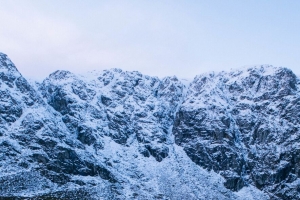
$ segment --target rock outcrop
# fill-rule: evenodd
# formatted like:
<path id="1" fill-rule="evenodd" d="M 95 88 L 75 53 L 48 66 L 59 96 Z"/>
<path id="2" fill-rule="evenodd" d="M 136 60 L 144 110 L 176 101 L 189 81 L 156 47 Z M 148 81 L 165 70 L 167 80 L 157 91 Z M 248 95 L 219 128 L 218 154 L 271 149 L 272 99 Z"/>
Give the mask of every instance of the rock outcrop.
<path id="1" fill-rule="evenodd" d="M 213 73 L 197 76 L 191 84 L 187 95 L 177 114 L 173 130 L 175 137 L 176 144 L 183 146 L 186 153 L 194 162 L 208 170 L 213 170 L 219 173 L 226 179 L 225 186 L 231 190 L 238 191 L 244 186 L 253 185 L 269 194 L 274 199 L 300 199 L 299 165 L 300 161 L 299 152 L 300 133 L 299 128 L 299 113 L 300 109 L 299 82 L 291 70 L 284 68 L 278 68 L 270 66 L 259 66 L 230 72 Z"/>

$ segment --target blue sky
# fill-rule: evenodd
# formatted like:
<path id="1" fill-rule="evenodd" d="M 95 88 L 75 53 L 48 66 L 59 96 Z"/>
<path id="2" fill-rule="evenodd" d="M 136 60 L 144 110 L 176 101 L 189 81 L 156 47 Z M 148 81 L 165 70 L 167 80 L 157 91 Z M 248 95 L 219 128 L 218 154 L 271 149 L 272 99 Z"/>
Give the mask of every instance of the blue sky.
<path id="1" fill-rule="evenodd" d="M 20 0 L 8 1 L 0 0 L 0 51 L 9 55 L 18 68 L 25 77 L 37 79 L 42 79 L 57 69 L 65 69 L 76 73 L 80 73 L 91 70 L 101 70 L 115 67 L 127 70 L 137 70 L 145 74 L 159 76 L 175 75 L 181 78 L 192 78 L 197 74 L 209 71 L 219 71 L 242 67 L 246 65 L 269 64 L 276 66 L 283 66 L 291 69 L 300 76 L 300 1 L 294 0 L 197 0 L 174 1 L 166 0 L 151 0 L 147 1 L 135 0 L 119 1 L 65 0 L 61 1 L 55 0 Z"/>

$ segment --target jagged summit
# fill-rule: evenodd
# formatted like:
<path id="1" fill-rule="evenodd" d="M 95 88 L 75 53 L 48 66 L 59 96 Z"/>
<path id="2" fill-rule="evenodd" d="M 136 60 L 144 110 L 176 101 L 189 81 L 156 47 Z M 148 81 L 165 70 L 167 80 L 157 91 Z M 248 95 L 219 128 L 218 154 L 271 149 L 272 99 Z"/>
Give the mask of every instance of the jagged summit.
<path id="1" fill-rule="evenodd" d="M 267 98 L 265 95 L 278 93 L 277 95 L 279 96 L 286 92 L 287 93 L 293 93 L 297 91 L 296 84 L 297 86 L 297 78 L 295 74 L 290 70 L 286 68 L 269 66 L 255 66 L 253 67 L 242 68 L 237 70 L 233 70 L 229 72 L 212 73 L 208 73 L 196 76 L 189 89 L 189 93 L 192 99 L 192 93 L 207 93 L 204 95 L 209 95 L 213 93 L 219 99 L 211 99 L 209 98 L 205 101 L 215 101 L 219 100 L 219 103 L 224 103 L 222 104 L 230 103 L 231 100 L 221 95 L 226 94 L 231 94 L 233 99 L 239 96 L 247 96 L 253 98 Z M 191 106 L 191 110 L 196 105 L 187 103 Z M 190 102 L 195 100 L 190 100 L 185 102 Z M 266 97 L 262 97 L 263 94 Z M 199 104 L 199 101 L 195 102 Z M 189 98 L 185 99 L 189 100 Z"/>
<path id="2" fill-rule="evenodd" d="M 1 79 L 5 81 L 6 79 L 10 79 L 11 77 L 15 77 L 20 76 L 20 75 L 17 69 L 10 59 L 8 57 L 6 54 L 0 53 L 0 67 Z"/>
<path id="3" fill-rule="evenodd" d="M 51 74 L 41 83 L 33 88 L 21 75 L 6 55 L 0 54 L 0 198 L 63 199 L 225 199 L 299 199 L 299 130 L 299 81 L 291 71 L 285 68 L 266 66 L 259 66 L 227 72 L 209 73 L 196 76 L 191 83 L 183 82 L 174 76 L 161 79 L 145 75 L 135 71 L 131 72 L 113 69 L 79 75 L 67 71 L 59 70 Z"/>
<path id="4" fill-rule="evenodd" d="M 49 75 L 49 79 L 57 80 L 59 81 L 64 79 L 68 79 L 69 78 L 74 77 L 74 76 L 71 72 L 63 70 L 58 70 L 54 72 Z"/>

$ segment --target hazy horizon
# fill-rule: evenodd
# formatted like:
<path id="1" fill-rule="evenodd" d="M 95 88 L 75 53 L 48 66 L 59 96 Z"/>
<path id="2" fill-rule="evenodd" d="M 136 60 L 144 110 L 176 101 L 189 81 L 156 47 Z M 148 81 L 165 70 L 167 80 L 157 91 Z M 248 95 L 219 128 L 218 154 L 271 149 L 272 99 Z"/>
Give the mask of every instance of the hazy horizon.
<path id="1" fill-rule="evenodd" d="M 0 32 L 0 51 L 8 55 L 20 71 L 26 78 L 37 79 L 43 79 L 56 70 L 66 70 L 76 73 L 82 73 L 87 71 L 119 68 L 129 71 L 139 71 L 144 74 L 161 77 L 175 75 L 180 78 L 191 79 L 196 75 L 210 71 L 226 71 L 240 67 L 266 64 L 285 67 L 290 69 L 299 76 L 300 50 L 300 12 L 300 2 L 289 0 L 284 2 L 279 0 L 265 1 L 252 0 L 245 2 L 235 0 L 223 1 L 219 0 L 205 1 L 139 1 L 135 0 L 121 1 L 73 1 L 67 0 L 62 2 L 57 0 L 49 1 L 44 0 L 12 1 L 0 0 L 0 21 L 2 25 Z"/>

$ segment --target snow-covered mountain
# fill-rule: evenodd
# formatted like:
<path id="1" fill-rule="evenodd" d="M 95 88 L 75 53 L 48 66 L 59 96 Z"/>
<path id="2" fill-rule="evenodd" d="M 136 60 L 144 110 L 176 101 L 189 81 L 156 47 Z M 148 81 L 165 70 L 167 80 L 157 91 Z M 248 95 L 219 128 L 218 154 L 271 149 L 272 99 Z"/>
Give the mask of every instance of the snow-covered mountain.
<path id="1" fill-rule="evenodd" d="M 300 177 L 299 115 L 300 103 L 298 90 L 300 82 L 289 69 L 261 66 L 229 72 L 205 74 L 198 76 L 188 85 L 174 77 L 168 77 L 161 79 L 144 75 L 138 72 L 128 72 L 117 69 L 106 70 L 102 72 L 91 72 L 85 75 L 77 75 L 67 71 L 57 71 L 51 74 L 41 83 L 31 84 L 23 77 L 4 53 L 0 56 L 0 198 L 7 199 L 189 199 L 299 199 Z"/>
<path id="2" fill-rule="evenodd" d="M 300 170 L 300 154 L 299 136 L 300 108 L 299 81 L 292 71 L 285 68 L 278 68 L 270 66 L 259 66 L 251 68 L 234 71 L 227 73 L 223 72 L 218 74 L 204 74 L 196 77 L 189 88 L 187 96 L 178 111 L 173 131 L 176 143 L 183 147 L 188 156 L 196 163 L 205 168 L 219 173 L 226 179 L 225 186 L 230 189 L 237 191 L 248 185 L 252 185 L 267 193 L 274 199 L 300 199 L 300 184 L 299 180 Z"/>

